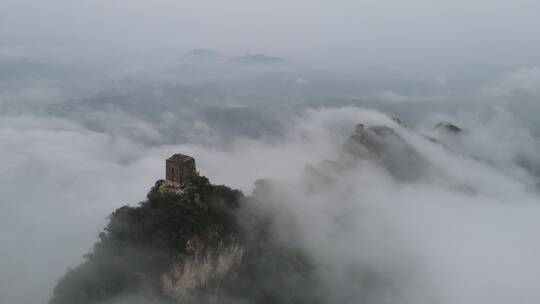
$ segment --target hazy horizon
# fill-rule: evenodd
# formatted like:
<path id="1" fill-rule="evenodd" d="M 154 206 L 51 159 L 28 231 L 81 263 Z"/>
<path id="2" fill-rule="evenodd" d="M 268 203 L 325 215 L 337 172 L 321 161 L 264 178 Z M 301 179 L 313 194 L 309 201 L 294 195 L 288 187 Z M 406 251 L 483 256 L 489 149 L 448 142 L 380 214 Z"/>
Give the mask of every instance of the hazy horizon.
<path id="1" fill-rule="evenodd" d="M 36 58 L 74 64 L 110 64 L 116 61 L 128 66 L 130 61 L 141 61 L 151 65 L 165 60 L 170 65 L 191 49 L 200 48 L 214 49 L 230 56 L 248 53 L 262 53 L 288 58 L 302 64 L 316 64 L 321 67 L 376 67 L 421 70 L 434 66 L 463 65 L 485 65 L 526 66 L 540 62 L 540 43 L 536 36 L 536 30 L 540 25 L 537 16 L 540 4 L 534 0 L 504 1 L 473 0 L 445 1 L 360 1 L 344 0 L 330 3 L 319 1 L 258 1 L 236 0 L 223 3 L 209 0 L 199 1 L 99 1 L 3 0 L 1 4 L 0 55 Z"/>

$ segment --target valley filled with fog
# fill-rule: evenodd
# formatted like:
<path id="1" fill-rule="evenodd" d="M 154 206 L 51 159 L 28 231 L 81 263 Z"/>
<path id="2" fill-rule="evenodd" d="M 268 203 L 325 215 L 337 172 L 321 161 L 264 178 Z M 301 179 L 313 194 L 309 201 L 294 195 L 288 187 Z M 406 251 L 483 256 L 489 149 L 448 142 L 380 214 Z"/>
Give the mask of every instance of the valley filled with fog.
<path id="1" fill-rule="evenodd" d="M 157 180 L 165 178 L 165 159 L 178 152 L 196 158 L 198 171 L 212 183 L 238 189 L 255 202 L 258 212 L 273 215 L 272 237 L 306 253 L 314 266 L 319 298 L 325 303 L 430 303 L 453 304 L 539 303 L 540 257 L 540 120 L 540 46 L 533 41 L 538 6 L 530 2 L 528 12 L 496 2 L 487 13 L 464 3 L 410 6 L 387 4 L 409 13 L 395 19 L 368 0 L 363 24 L 354 15 L 358 7 L 346 0 L 349 13 L 330 5 L 288 4 L 278 0 L 267 13 L 241 0 L 245 13 L 224 8 L 207 11 L 204 4 L 178 6 L 159 0 L 155 6 L 137 2 L 124 12 L 125 1 L 116 1 L 103 11 L 83 0 L 80 8 L 69 4 L 61 10 L 47 0 L 41 13 L 25 10 L 16 1 L 0 0 L 8 12 L 20 12 L 22 19 L 0 13 L 0 90 L 0 303 L 46 303 L 64 273 L 82 262 L 115 209 L 140 203 Z M 516 32 L 494 22 L 503 11 Z M 119 298 L 107 303 L 150 303 L 138 298 Z M 449 12 L 447 23 L 432 18 L 440 10 Z M 310 6 L 302 23 L 296 18 L 303 5 Z M 409 39 L 399 25 L 404 23 L 415 35 Z M 476 24 L 498 24 L 493 30 Z M 208 12 L 204 23 L 195 17 Z M 283 15 L 282 23 L 276 21 L 273 14 Z M 267 28 L 250 24 L 276 25 Z M 293 42 L 305 38 L 305 45 Z M 359 28 L 355 35 L 346 30 Z"/>
<path id="2" fill-rule="evenodd" d="M 373 293 L 383 304 L 395 298 L 407 303 L 429 302 L 452 303 L 476 302 L 503 303 L 517 299 L 530 304 L 539 298 L 534 284 L 540 275 L 537 216 L 540 165 L 534 100 L 539 98 L 540 71 L 535 67 L 505 70 L 484 79 L 480 72 L 465 69 L 455 76 L 420 77 L 391 71 L 367 70 L 351 74 L 310 69 L 287 62 L 241 63 L 199 54 L 181 59 L 187 62 L 154 73 L 121 78 L 75 93 L 47 82 L 47 90 L 57 92 L 43 101 L 22 97 L 34 94 L 19 89 L 16 103 L 4 97 L 0 133 L 2 145 L 2 273 L 2 298 L 11 303 L 44 301 L 63 272 L 81 261 L 112 209 L 141 201 L 152 183 L 163 176 L 164 159 L 177 151 L 195 156 L 201 172 L 215 183 L 228 185 L 250 194 L 257 180 L 270 179 L 276 188 L 267 203 L 294 221 L 294 231 L 326 268 L 327 287 L 338 303 L 363 291 L 347 284 L 350 268 L 382 274 L 399 294 Z M 343 146 L 357 124 L 392 126 L 434 168 L 417 179 L 399 179 L 377 161 L 360 161 L 329 173 L 332 182 L 313 194 L 303 184 L 314 182 L 306 166 L 318 167 L 341 158 Z M 45 92 L 40 73 L 8 74 L 3 76 L 33 92 Z M 456 123 L 463 131 L 458 136 L 432 128 L 440 121 Z M 81 81 L 61 71 L 58 83 L 83 82 L 85 74 L 77 74 Z M 389 151 L 396 162 L 408 162 L 399 151 Z M 52 68 L 26 62 L 29 71 Z M 444 148 L 427 140 L 423 136 L 431 136 L 445 143 Z M 466 76 L 475 79 L 476 86 L 459 83 Z M 403 125 L 397 124 L 391 118 L 399 118 Z M 17 60 L 8 64 L 24 64 Z"/>

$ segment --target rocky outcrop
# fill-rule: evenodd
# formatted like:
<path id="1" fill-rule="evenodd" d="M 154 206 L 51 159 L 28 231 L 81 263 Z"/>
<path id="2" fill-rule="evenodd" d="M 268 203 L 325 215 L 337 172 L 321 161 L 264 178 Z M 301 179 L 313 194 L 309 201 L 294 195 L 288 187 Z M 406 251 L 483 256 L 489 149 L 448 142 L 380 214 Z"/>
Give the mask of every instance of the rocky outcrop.
<path id="1" fill-rule="evenodd" d="M 206 298 L 214 296 L 219 291 L 220 283 L 226 276 L 237 270 L 241 262 L 244 249 L 239 242 L 234 242 L 227 244 L 221 242 L 214 248 L 206 248 L 206 244 L 198 237 L 194 237 L 187 242 L 186 247 L 186 255 L 179 258 L 174 262 L 170 269 L 163 273 L 161 276 L 162 289 L 164 294 L 176 300 L 188 300 L 197 295 L 197 291 L 204 290 Z"/>
<path id="2" fill-rule="evenodd" d="M 181 184 L 165 180 L 160 180 L 156 182 L 156 185 L 157 191 L 164 193 L 168 193 L 166 192 L 173 193 L 178 195 L 182 195 L 185 191 L 188 186 L 189 188 L 189 184 Z"/>
<path id="3" fill-rule="evenodd" d="M 457 134 L 462 132 L 464 130 L 452 123 L 448 122 L 439 122 L 439 123 L 435 125 L 434 129 L 440 131 L 446 132 L 452 134 Z"/>

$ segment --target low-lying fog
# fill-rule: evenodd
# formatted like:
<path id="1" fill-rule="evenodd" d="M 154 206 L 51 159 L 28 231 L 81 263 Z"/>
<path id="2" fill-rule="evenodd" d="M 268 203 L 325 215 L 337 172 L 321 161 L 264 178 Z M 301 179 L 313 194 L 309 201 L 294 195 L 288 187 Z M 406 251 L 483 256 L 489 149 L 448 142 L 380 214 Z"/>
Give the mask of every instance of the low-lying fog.
<path id="1" fill-rule="evenodd" d="M 295 219 L 296 231 L 326 271 L 330 296 L 338 302 L 349 301 L 358 291 L 346 283 L 357 266 L 399 281 L 399 295 L 378 295 L 381 304 L 396 298 L 405 303 L 431 302 L 446 303 L 506 303 L 514 301 L 533 303 L 540 299 L 535 283 L 540 277 L 538 222 L 538 144 L 535 121 L 527 118 L 527 99 L 521 109 L 519 97 L 526 95 L 537 99 L 538 68 L 523 68 L 503 74 L 497 80 L 462 95 L 463 100 L 452 102 L 445 89 L 430 92 L 436 99 L 388 92 L 383 82 L 365 90 L 370 97 L 346 97 L 330 90 L 335 96 L 314 96 L 319 88 L 310 89 L 309 74 L 301 78 L 287 74 L 303 72 L 275 72 L 264 67 L 259 82 L 268 79 L 268 86 L 299 86 L 298 91 L 261 94 L 258 100 L 236 97 L 258 95 L 224 80 L 215 80 L 222 92 L 213 95 L 199 84 L 161 85 L 157 80 L 150 88 L 120 86 L 121 91 L 101 92 L 94 97 L 28 106 L 26 112 L 20 105 L 16 112 L 5 111 L 1 119 L 0 134 L 2 167 L 1 184 L 1 298 L 6 303 L 43 302 L 47 300 L 57 279 L 69 268 L 80 262 L 83 254 L 89 251 L 108 214 L 119 206 L 140 202 L 154 182 L 163 176 L 165 158 L 178 151 L 197 158 L 199 171 L 214 182 L 236 187 L 250 194 L 257 179 L 270 178 L 276 182 L 277 194 L 267 202 Z M 439 172 L 421 181 L 401 182 L 375 163 L 363 162 L 335 177 L 336 182 L 316 195 L 304 190 L 306 165 L 319 166 L 322 161 L 338 159 L 344 143 L 359 122 L 394 126 L 423 155 L 436 164 Z M 481 158 L 487 162 L 451 154 L 416 134 L 433 135 L 433 125 L 440 121 L 451 121 L 465 129 L 459 140 L 449 140 L 452 149 Z M 379 111 L 398 116 L 415 131 L 401 127 Z M 265 100 L 278 100 L 282 94 L 282 102 L 266 112 Z M 351 106 L 332 106 L 331 101 L 338 100 Z M 467 186 L 475 192 L 462 191 L 457 185 Z M 331 87 L 341 85 L 317 80 Z M 319 102 L 312 104 L 306 102 L 311 98 Z"/>
<path id="2" fill-rule="evenodd" d="M 516 1 L 515 6 L 498 1 L 454 1 L 438 5 L 416 1 L 410 6 L 391 1 L 385 10 L 370 1 L 344 1 L 343 6 L 277 1 L 267 11 L 248 1 L 234 1 L 246 10 L 235 11 L 203 1 L 199 4 L 135 1 L 130 7 L 122 0 L 103 3 L 103 10 L 85 0 L 67 3 L 61 8 L 51 2 L 0 0 L 0 92 L 0 303 L 46 303 L 59 276 L 82 261 L 114 208 L 140 202 L 157 179 L 164 178 L 164 159 L 174 153 L 189 154 L 197 159 L 198 170 L 214 183 L 232 186 L 250 195 L 257 180 L 270 179 L 273 191 L 263 194 L 269 207 L 277 210 L 292 231 L 275 231 L 280 237 L 292 233 L 313 256 L 319 265 L 328 297 L 336 303 L 352 303 L 363 291 L 350 283 L 367 272 L 392 281 L 394 289 L 370 291 L 372 303 L 539 303 L 540 259 L 540 194 L 540 119 L 540 74 L 537 29 L 538 4 L 532 1 Z M 314 192 L 305 186 L 313 182 L 310 170 L 323 170 L 328 162 L 343 158 L 343 146 L 358 124 L 390 126 L 436 168 L 415 181 L 398 179 L 379 163 L 365 160 L 331 174 L 332 181 Z M 444 120 L 464 129 L 458 137 L 440 133 L 432 127 Z M 190 49 L 199 45 L 216 47 L 212 49 Z M 391 11 L 404 11 L 397 20 Z M 447 22 L 435 20 L 444 14 Z M 425 138 L 443 141 L 444 146 Z M 390 118 L 400 118 L 404 126 Z"/>

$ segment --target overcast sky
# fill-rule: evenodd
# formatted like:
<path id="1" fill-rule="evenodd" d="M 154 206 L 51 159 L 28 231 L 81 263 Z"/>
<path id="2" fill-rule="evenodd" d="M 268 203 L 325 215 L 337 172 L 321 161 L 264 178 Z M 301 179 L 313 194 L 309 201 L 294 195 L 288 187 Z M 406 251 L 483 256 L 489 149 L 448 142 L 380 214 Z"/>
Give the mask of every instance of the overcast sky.
<path id="1" fill-rule="evenodd" d="M 533 0 L 441 0 L 437 1 L 419 0 L 343 0 L 335 1 L 305 0 L 232 0 L 226 1 L 204 0 L 193 1 L 175 0 L 0 0 L 0 54 L 16 56 L 27 55 L 60 60 L 89 61 L 122 58 L 172 59 L 193 48 L 212 48 L 230 55 L 246 53 L 265 53 L 291 58 L 298 62 L 327 64 L 342 63 L 375 66 L 415 66 L 441 64 L 471 64 L 528 65 L 536 64 L 540 58 L 540 39 L 537 32 L 540 27 L 540 2 Z"/>

